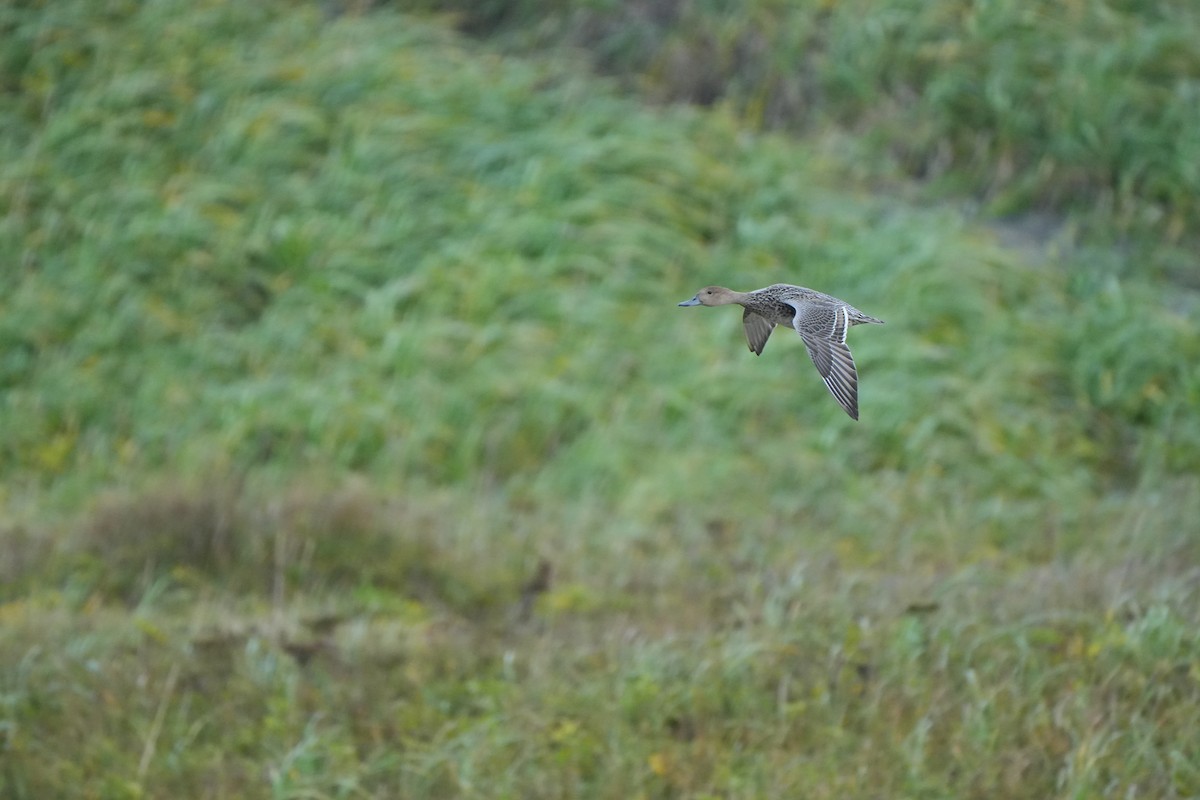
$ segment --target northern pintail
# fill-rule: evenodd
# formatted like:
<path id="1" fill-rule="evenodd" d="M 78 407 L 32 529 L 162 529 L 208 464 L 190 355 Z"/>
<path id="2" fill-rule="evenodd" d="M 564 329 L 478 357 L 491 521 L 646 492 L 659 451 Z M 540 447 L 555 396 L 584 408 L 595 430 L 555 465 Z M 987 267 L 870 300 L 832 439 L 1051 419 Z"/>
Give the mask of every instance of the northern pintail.
<path id="1" fill-rule="evenodd" d="M 807 288 L 785 284 L 776 284 L 750 292 L 738 292 L 721 286 L 710 286 L 703 289 L 691 299 L 677 304 L 682 307 L 739 304 L 744 308 L 743 323 L 750 350 L 760 356 L 774 327 L 783 325 L 796 329 L 805 344 L 812 360 L 829 390 L 851 418 L 858 420 L 858 382 L 856 368 L 846 341 L 848 329 L 854 325 L 866 323 L 882 324 L 882 320 L 867 315 L 840 299 Z"/>

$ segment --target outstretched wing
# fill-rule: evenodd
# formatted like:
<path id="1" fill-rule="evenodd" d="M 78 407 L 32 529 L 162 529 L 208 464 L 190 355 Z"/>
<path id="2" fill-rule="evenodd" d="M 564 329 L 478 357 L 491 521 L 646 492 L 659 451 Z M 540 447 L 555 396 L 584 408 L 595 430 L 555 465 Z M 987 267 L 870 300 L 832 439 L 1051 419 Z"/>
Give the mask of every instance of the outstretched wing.
<path id="1" fill-rule="evenodd" d="M 858 420 L 858 384 L 856 368 L 850 351 L 845 343 L 847 331 L 851 324 L 847 310 L 844 306 L 808 301 L 790 301 L 789 305 L 796 309 L 793 325 L 803 340 L 812 360 L 828 389 L 851 418 Z"/>
<path id="2" fill-rule="evenodd" d="M 750 350 L 760 356 L 774 327 L 774 323 L 746 308 L 743 315 L 744 328 Z"/>

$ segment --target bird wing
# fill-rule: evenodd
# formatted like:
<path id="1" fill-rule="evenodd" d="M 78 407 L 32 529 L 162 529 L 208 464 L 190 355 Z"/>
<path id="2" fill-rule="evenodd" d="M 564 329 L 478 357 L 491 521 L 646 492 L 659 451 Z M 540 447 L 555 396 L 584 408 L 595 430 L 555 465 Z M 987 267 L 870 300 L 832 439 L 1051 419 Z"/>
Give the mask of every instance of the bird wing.
<path id="1" fill-rule="evenodd" d="M 851 325 L 847 309 L 843 306 L 811 301 L 786 301 L 797 311 L 792 323 L 803 340 L 812 360 L 828 389 L 851 418 L 858 420 L 858 382 L 856 368 L 850 351 L 845 342 L 847 330 Z"/>
<path id="2" fill-rule="evenodd" d="M 743 322 L 746 336 L 750 350 L 757 355 L 761 354 L 774 327 L 774 323 L 756 313 L 746 309 L 743 315 Z"/>

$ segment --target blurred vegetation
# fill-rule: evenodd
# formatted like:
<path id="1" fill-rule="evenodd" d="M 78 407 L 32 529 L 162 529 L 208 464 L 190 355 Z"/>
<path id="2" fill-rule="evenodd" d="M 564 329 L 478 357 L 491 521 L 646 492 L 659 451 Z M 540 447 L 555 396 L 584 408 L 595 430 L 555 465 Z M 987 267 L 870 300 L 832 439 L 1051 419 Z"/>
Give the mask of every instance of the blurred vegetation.
<path id="1" fill-rule="evenodd" d="M 1195 242 L 1200 222 L 1200 52 L 1200 6 L 1190 0 L 1160 0 L 1150 3 L 1098 0 L 1064 3 L 1053 0 L 806 0 L 608 1 L 602 0 L 417 0 L 396 5 L 453 11 L 464 30 L 498 38 L 520 53 L 568 43 L 587 52 L 596 67 L 659 100 L 728 105 L 744 125 L 804 131 L 832 125 L 864 134 L 865 154 L 889 159 L 905 174 L 972 191 L 997 214 L 1049 209 L 1082 211 L 1092 233 L 1108 239 L 1145 231 L 1160 240 Z M 1166 269 L 1190 257 L 1157 251 Z M 1195 270 L 1179 276 L 1196 286 Z"/>
<path id="2" fill-rule="evenodd" d="M 764 131 L 745 106 L 648 108 L 560 52 L 523 54 L 456 35 L 448 18 L 282 3 L 69 1 L 0 8 L 0 751 L 0 786 L 6 796 L 537 797 L 850 797 L 1194 796 L 1200 792 L 1200 648 L 1194 520 L 1200 515 L 1200 346 L 1193 295 L 1131 265 L 1133 250 L 1043 240 L 1020 226 L 980 226 L 949 205 L 930 208 L 856 158 L 883 140 L 915 154 L 952 135 L 922 101 L 871 133 L 795 137 Z M 863 422 L 851 423 L 827 394 L 798 342 L 781 336 L 760 360 L 748 355 L 735 311 L 674 308 L 708 282 L 751 288 L 783 280 L 841 295 L 888 325 L 854 332 Z M 476 33 L 547 11 L 529 36 L 642 8 L 651 24 L 624 30 L 668 42 L 702 20 L 733 19 L 731 7 L 705 3 L 656 21 L 653 3 L 574 8 L 480 4 Z M 864 92 L 886 91 L 894 71 L 870 23 L 851 38 L 851 2 L 821 11 L 829 54 L 854 46 Z M 1152 134 L 1139 158 L 1175 160 L 1176 126 L 1128 113 L 1112 136 Z M 1013 137 L 1013 163 L 1067 196 L 1082 190 Z M 956 144 L 939 168 L 967 184 L 997 164 L 991 140 L 964 162 Z M 1128 197 L 1188 216 L 1195 198 L 1140 193 Z M 736 71 L 727 80 L 775 92 L 776 80 Z M 932 26 L 934 3 L 894 18 Z M 1009 53 L 1015 74 L 1030 68 L 1032 48 Z M 1091 28 L 1080 26 L 1074 53 L 1091 53 Z M 1137 241 L 1170 253 L 1158 232 Z M 605 26 L 586 41 L 615 41 Z"/>

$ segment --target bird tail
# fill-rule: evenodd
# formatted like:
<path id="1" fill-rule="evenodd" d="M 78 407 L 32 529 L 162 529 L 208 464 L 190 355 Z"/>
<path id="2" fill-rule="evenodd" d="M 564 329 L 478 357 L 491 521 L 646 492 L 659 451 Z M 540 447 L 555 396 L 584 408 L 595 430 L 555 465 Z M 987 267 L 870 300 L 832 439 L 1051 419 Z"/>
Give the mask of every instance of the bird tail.
<path id="1" fill-rule="evenodd" d="M 883 320 L 873 317 L 857 311 L 851 315 L 851 325 L 862 324 L 885 324 Z"/>

